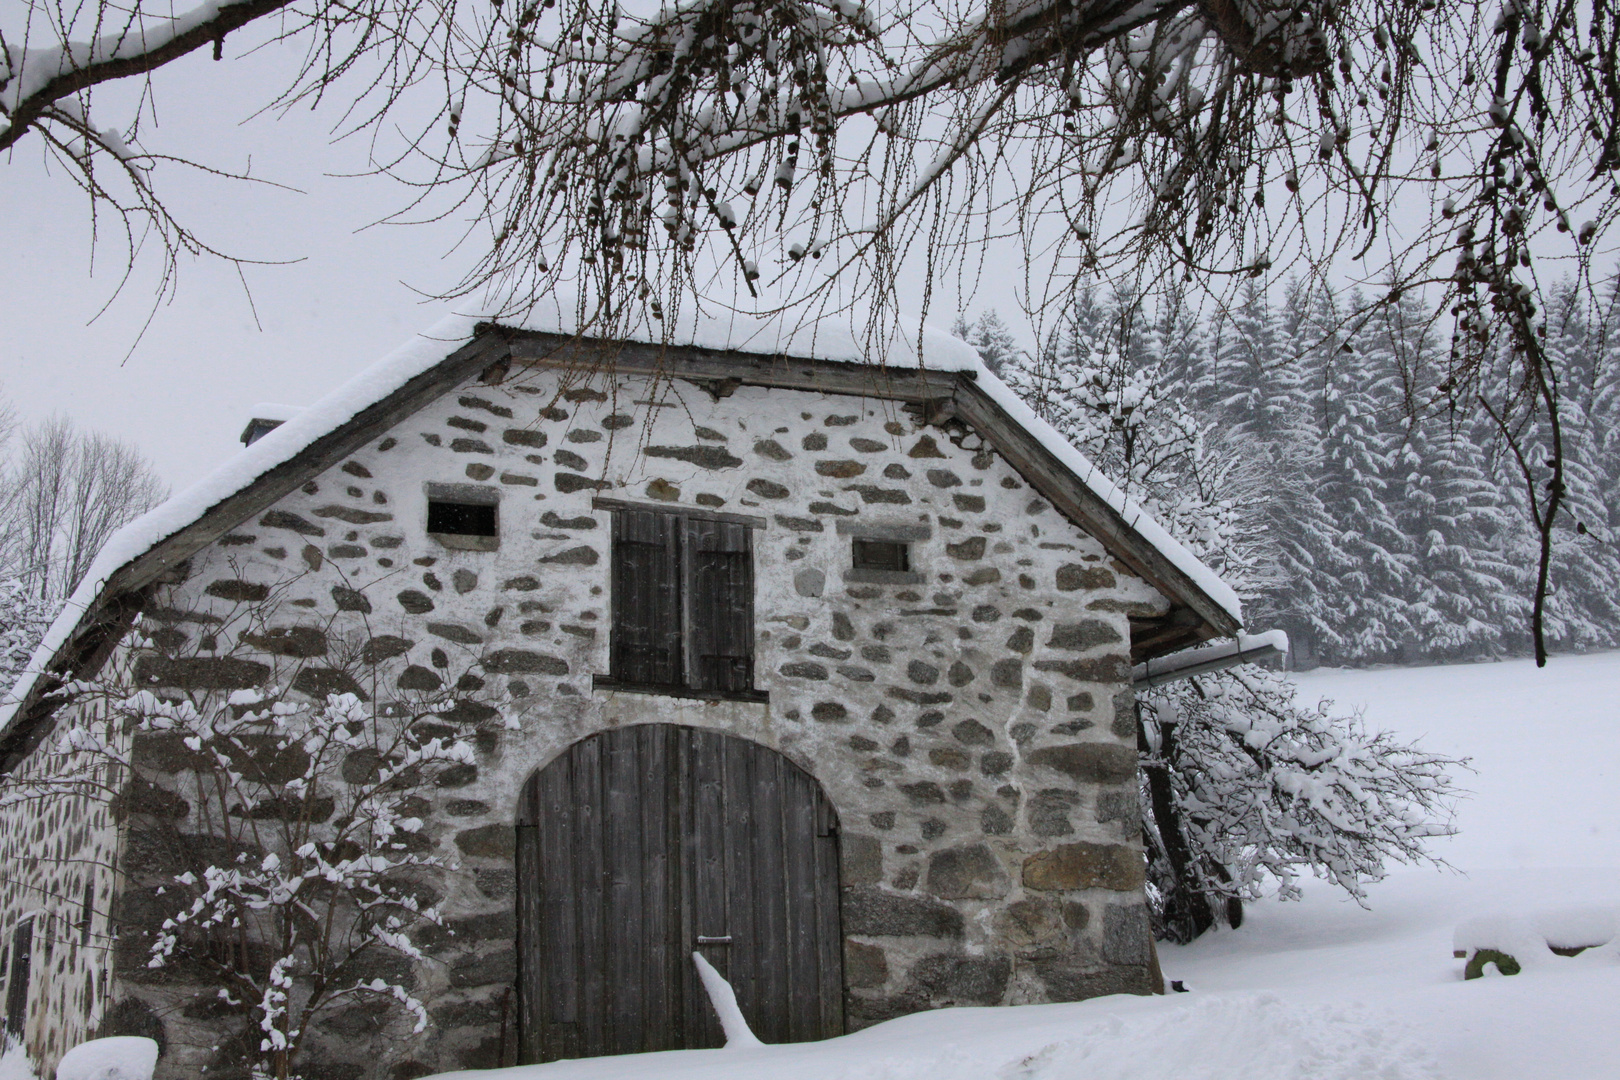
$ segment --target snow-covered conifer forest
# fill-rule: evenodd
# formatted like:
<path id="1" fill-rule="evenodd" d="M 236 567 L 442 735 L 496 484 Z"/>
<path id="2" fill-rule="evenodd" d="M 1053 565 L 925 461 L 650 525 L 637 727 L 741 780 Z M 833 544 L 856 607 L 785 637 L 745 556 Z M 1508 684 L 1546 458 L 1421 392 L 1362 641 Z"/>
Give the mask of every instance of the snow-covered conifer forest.
<path id="1" fill-rule="evenodd" d="M 1251 626 L 1287 629 L 1296 667 L 1435 662 L 1523 655 L 1530 647 L 1530 613 L 1539 540 L 1520 463 L 1485 411 L 1451 410 L 1431 392 L 1445 361 L 1435 313 L 1414 296 L 1373 311 L 1355 290 L 1309 298 L 1297 287 L 1272 298 L 1251 287 L 1226 309 L 1193 315 L 1173 304 L 1135 300 L 1099 288 L 1084 290 L 1038 342 L 1025 346 L 994 311 L 955 326 L 1026 399 L 1150 506 L 1153 512 L 1243 592 Z M 1569 652 L 1620 645 L 1620 294 L 1610 292 L 1592 304 L 1567 282 L 1552 293 L 1547 346 L 1559 364 L 1569 508 L 1554 521 L 1547 635 L 1553 649 Z M 1548 455 L 1546 425 L 1527 424 L 1514 434 L 1519 449 L 1536 462 Z M 1508 364 L 1496 364 L 1484 376 L 1483 397 L 1501 401 L 1515 394 Z"/>

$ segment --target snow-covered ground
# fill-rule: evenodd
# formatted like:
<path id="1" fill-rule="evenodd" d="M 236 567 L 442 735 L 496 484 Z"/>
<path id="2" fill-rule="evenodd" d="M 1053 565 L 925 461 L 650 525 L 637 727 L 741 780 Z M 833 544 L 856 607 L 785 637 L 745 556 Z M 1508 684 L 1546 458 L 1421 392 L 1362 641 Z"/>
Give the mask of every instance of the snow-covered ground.
<path id="1" fill-rule="evenodd" d="M 594 1059 L 488 1072 L 448 1074 L 459 1080 L 830 1080 L 1414 1080 L 1594 1080 L 1620 1076 L 1620 954 L 1613 949 L 1553 962 L 1516 976 L 1462 981 L 1463 962 L 1451 956 L 1454 926 L 1476 913 L 1620 902 L 1620 653 L 1556 659 L 1542 672 L 1528 662 L 1374 671 L 1320 671 L 1299 678 L 1306 694 L 1365 708 L 1369 725 L 1421 737 L 1430 748 L 1472 758 L 1477 773 L 1461 777 L 1473 795 L 1458 808 L 1459 834 L 1436 847 L 1458 872 L 1398 869 L 1372 890 L 1370 912 L 1342 899 L 1325 885 L 1307 883 L 1303 902 L 1255 904 L 1241 929 L 1212 934 L 1190 946 L 1161 949 L 1167 977 L 1183 980 L 1192 992 L 1155 998 L 1113 997 L 1070 1005 L 948 1010 L 911 1016 L 825 1043 Z"/>

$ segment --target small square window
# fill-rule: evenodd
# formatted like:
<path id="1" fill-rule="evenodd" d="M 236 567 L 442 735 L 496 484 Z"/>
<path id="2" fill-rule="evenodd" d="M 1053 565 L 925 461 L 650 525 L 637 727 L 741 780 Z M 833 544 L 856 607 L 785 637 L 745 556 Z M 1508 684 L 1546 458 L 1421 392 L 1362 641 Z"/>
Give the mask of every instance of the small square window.
<path id="1" fill-rule="evenodd" d="M 429 500 L 427 530 L 431 533 L 492 537 L 497 535 L 496 506 L 492 504 L 479 504 Z"/>
<path id="2" fill-rule="evenodd" d="M 852 565 L 854 569 L 905 572 L 910 571 L 909 545 L 903 542 L 855 537 L 852 541 Z"/>
<path id="3" fill-rule="evenodd" d="M 427 484 L 427 512 L 426 531 L 430 537 L 443 546 L 455 549 L 493 551 L 499 547 L 499 492 L 473 484 Z"/>

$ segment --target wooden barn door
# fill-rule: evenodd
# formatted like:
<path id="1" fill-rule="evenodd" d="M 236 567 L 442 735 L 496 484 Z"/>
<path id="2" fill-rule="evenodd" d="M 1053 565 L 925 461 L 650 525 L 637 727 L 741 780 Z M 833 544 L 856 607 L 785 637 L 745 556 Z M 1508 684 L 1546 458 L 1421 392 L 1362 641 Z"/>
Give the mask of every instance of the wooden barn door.
<path id="1" fill-rule="evenodd" d="M 837 821 L 814 779 L 776 752 L 737 737 L 672 725 L 640 725 L 606 732 L 579 742 L 525 784 L 517 832 L 520 1063 L 609 1054 L 721 1046 L 724 1039 L 690 955 L 699 950 L 736 989 L 738 1003 L 756 1034 L 767 1043 L 813 1040 L 843 1033 Z"/>

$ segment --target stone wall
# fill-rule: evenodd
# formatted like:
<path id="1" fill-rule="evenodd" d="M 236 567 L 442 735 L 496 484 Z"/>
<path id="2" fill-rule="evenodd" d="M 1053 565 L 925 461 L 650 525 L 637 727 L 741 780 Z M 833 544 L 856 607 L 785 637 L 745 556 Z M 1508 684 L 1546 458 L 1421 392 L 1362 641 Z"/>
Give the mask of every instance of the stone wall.
<path id="1" fill-rule="evenodd" d="M 59 733 L 71 724 L 87 727 L 116 747 L 121 741 L 99 705 L 66 708 L 60 713 L 56 730 L 4 780 L 0 810 L 0 1003 L 7 1001 L 15 930 L 23 919 L 34 923 L 23 1043 L 46 1077 L 66 1050 L 96 1033 L 109 1011 L 111 916 L 116 891 L 115 870 L 119 836 L 112 793 L 122 779 L 101 755 L 58 752 Z M 72 787 L 51 783 L 52 777 L 82 776 L 93 783 Z M 148 1033 L 114 1025 L 108 1031 Z"/>
<path id="2" fill-rule="evenodd" d="M 502 386 L 470 385 L 440 400 L 193 558 L 189 579 L 162 596 L 143 676 L 151 683 L 230 688 L 265 679 L 274 664 L 297 663 L 292 685 L 309 696 L 351 688 L 378 700 L 460 686 L 470 717 L 501 715 L 480 736 L 478 762 L 448 775 L 423 808 L 427 839 L 460 866 L 441 883 L 450 928 L 423 935 L 430 958 L 410 975 L 436 1030 L 418 1037 L 384 1013 L 359 1008 L 334 1018 L 311 1080 L 358 1080 L 500 1064 L 502 1018 L 513 1024 L 513 818 L 523 781 L 573 742 L 607 727 L 660 721 L 723 730 L 779 750 L 817 778 L 841 816 L 849 1026 L 855 1028 L 925 1007 L 1039 1002 L 1148 989 L 1151 945 L 1144 903 L 1128 662 L 1128 615 L 1166 611 L 1167 602 L 1054 510 L 973 434 L 922 426 L 893 402 L 742 386 L 723 398 L 683 382 L 615 378 L 564 387 L 553 372 L 516 369 Z M 593 496 L 762 516 L 755 538 L 756 681 L 768 703 L 699 700 L 594 690 L 592 676 L 607 673 L 610 513 L 592 508 Z M 226 1029 L 207 1003 L 183 1004 L 197 989 L 144 977 L 133 943 L 120 966 L 126 991 L 169 1013 L 171 1042 L 193 1048 L 167 1056 L 162 1074 L 194 1076 Z M 478 485 L 498 494 L 500 539 L 491 551 L 446 545 L 424 531 L 428 484 Z M 912 577 L 850 570 L 851 534 L 911 536 Z M 141 774 L 158 791 L 173 780 L 159 756 L 146 755 Z M 274 612 L 246 636 L 242 611 Z"/>

